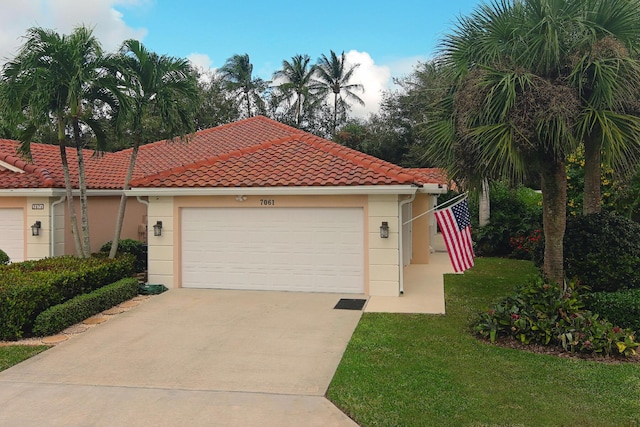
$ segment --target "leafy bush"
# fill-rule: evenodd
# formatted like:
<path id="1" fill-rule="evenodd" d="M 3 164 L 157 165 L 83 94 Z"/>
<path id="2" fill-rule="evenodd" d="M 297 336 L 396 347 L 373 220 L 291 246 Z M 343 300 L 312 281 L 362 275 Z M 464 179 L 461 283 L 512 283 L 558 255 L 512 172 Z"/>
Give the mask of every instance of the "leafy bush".
<path id="1" fill-rule="evenodd" d="M 12 264 L 0 267 L 0 340 L 14 340 L 31 334 L 35 319 L 41 312 L 54 305 L 59 304 L 81 294 L 86 293 L 129 276 L 133 274 L 133 256 L 125 256 L 115 260 L 92 258 L 86 259 L 67 256 Z"/>
<path id="2" fill-rule="evenodd" d="M 472 220 L 473 237 L 475 244 L 475 251 L 477 256 L 503 256 L 510 255 L 513 250 L 510 241 L 513 237 L 522 236 L 527 236 L 542 228 L 542 218 L 541 195 L 526 187 L 511 188 L 503 182 L 492 182 L 490 190 L 491 216 L 489 224 L 479 228 L 478 219 L 478 202 L 472 199 L 470 205 Z"/>
<path id="3" fill-rule="evenodd" d="M 564 287 L 546 283 L 540 278 L 528 284 L 519 286 L 513 296 L 506 297 L 486 312 L 480 314 L 473 326 L 475 333 L 494 342 L 499 337 L 511 337 L 525 344 L 535 343 L 560 347 L 569 352 L 595 353 L 609 355 L 633 355 L 638 346 L 633 331 L 616 326 L 587 310 L 583 310 L 584 304 L 580 289 L 573 282 Z"/>
<path id="4" fill-rule="evenodd" d="M 9 256 L 1 249 L 0 250 L 0 265 L 5 265 L 9 264 L 10 260 Z"/>
<path id="5" fill-rule="evenodd" d="M 33 331 L 35 336 L 42 336 L 53 335 L 98 313 L 130 299 L 137 295 L 138 291 L 138 281 L 134 278 L 126 278 L 119 281 L 96 290 L 90 293 L 78 296 L 64 303 L 51 307 L 39 314 L 35 320 Z"/>
<path id="6" fill-rule="evenodd" d="M 612 214 L 604 212 L 596 214 L 591 214 L 568 218 L 564 240 L 565 272 L 567 277 L 576 278 L 584 285 L 589 287 L 593 292 L 604 291 L 615 291 L 621 289 L 640 288 L 640 277 L 637 273 L 640 269 L 640 225 L 626 218 Z"/>
<path id="7" fill-rule="evenodd" d="M 630 290 L 623 290 L 615 292 L 599 292 L 593 293 L 585 299 L 588 308 L 592 311 L 598 314 L 612 322 L 624 328 L 628 328 L 636 331 L 640 331 L 640 289 L 632 289 Z"/>
<path id="8" fill-rule="evenodd" d="M 132 254 L 135 258 L 134 268 L 136 272 L 141 272 L 147 270 L 147 246 L 142 242 L 131 239 L 123 239 L 119 241 L 117 253 L 120 254 Z M 100 248 L 100 252 L 108 254 L 111 251 L 112 241 L 109 241 Z"/>

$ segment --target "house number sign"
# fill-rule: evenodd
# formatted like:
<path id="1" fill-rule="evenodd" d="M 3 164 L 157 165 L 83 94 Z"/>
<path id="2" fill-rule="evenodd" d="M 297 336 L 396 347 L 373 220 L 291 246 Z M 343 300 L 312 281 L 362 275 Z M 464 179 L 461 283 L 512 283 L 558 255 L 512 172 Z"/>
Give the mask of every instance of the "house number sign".
<path id="1" fill-rule="evenodd" d="M 263 206 L 275 206 L 275 200 L 273 199 L 260 199 L 260 205 Z"/>
<path id="2" fill-rule="evenodd" d="M 32 210 L 44 210 L 44 204 L 32 204 Z"/>

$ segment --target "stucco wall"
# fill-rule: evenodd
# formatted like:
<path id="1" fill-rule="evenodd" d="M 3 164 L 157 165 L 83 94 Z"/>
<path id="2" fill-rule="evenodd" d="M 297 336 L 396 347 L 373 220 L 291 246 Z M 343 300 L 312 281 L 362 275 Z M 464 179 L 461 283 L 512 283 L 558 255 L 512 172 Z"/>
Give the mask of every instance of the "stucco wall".
<path id="1" fill-rule="evenodd" d="M 89 227 L 91 243 L 91 252 L 96 252 L 107 242 L 113 240 L 120 198 L 119 196 L 93 196 L 88 199 L 89 215 Z M 130 197 L 128 199 L 122 231 L 121 239 L 145 240 L 145 235 L 139 231 L 143 230 L 147 213 L 145 205 Z M 65 201 L 64 254 L 76 254 L 75 246 L 68 211 L 68 203 Z M 81 234 L 81 215 L 79 198 L 74 199 L 79 231 Z"/>
<path id="2" fill-rule="evenodd" d="M 148 222 L 148 244 L 148 282 L 152 284 L 162 284 L 170 288 L 176 286 L 174 275 L 174 256 L 176 249 L 179 245 L 177 241 L 180 237 L 175 233 L 174 218 L 174 197 L 149 197 Z M 153 226 L 158 221 L 162 221 L 162 232 L 161 236 L 153 236 Z"/>
<path id="3" fill-rule="evenodd" d="M 40 259 L 51 255 L 50 242 L 51 242 L 50 213 L 50 197 L 28 197 L 26 200 L 27 207 L 26 212 L 26 218 L 25 229 L 28 229 L 26 241 L 27 259 Z M 39 236 L 32 236 L 31 227 L 36 221 L 41 221 L 41 227 L 39 231 Z"/>
<path id="4" fill-rule="evenodd" d="M 369 247 L 369 295 L 399 296 L 399 240 L 398 197 L 394 195 L 371 195 L 368 199 L 369 216 L 368 221 Z M 387 221 L 390 229 L 389 238 L 384 239 L 380 237 L 379 229 L 383 221 Z"/>

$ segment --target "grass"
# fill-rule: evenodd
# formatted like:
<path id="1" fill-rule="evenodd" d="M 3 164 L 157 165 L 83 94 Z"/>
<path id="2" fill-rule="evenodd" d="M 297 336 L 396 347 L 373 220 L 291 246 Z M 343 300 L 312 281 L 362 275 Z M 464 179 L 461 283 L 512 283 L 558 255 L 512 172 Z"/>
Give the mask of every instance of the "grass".
<path id="1" fill-rule="evenodd" d="M 445 275 L 447 315 L 412 315 L 365 313 L 359 323 L 328 391 L 329 399 L 362 426 L 374 426 L 635 426 L 640 425 L 640 364 L 609 364 L 537 354 L 495 346 L 475 339 L 470 333 L 469 322 L 477 312 L 487 309 L 490 303 L 509 293 L 515 285 L 537 274 L 530 262 L 502 259 L 476 259 L 476 267 L 463 275 Z"/>
<path id="2" fill-rule="evenodd" d="M 17 345 L 12 345 L 8 346 L 0 346 L 0 372 L 23 361 L 49 348 L 48 346 L 39 346 Z"/>

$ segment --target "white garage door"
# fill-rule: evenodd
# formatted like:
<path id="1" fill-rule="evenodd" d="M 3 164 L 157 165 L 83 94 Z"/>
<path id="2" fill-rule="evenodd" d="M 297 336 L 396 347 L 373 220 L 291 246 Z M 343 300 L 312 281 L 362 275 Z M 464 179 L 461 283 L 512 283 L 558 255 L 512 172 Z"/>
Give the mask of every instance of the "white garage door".
<path id="1" fill-rule="evenodd" d="M 0 209 L 0 249 L 6 252 L 12 262 L 17 262 L 24 261 L 24 218 L 22 209 L 6 208 Z"/>
<path id="2" fill-rule="evenodd" d="M 358 208 L 184 208 L 182 212 L 182 287 L 321 292 L 364 293 L 363 210 Z"/>

